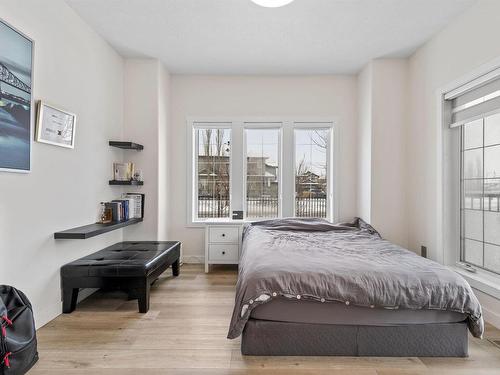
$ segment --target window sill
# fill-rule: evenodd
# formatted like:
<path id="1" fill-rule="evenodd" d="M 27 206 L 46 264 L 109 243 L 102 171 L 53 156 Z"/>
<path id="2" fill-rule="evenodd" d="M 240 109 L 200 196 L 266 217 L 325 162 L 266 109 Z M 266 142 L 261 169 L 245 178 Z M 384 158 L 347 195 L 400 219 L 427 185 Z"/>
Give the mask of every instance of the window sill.
<path id="1" fill-rule="evenodd" d="M 218 219 L 214 218 L 203 220 L 194 220 L 187 223 L 186 228 L 198 228 L 203 227 L 207 225 L 243 225 L 247 223 L 250 223 L 267 220 L 282 219 L 286 217 L 274 217 L 276 218 L 271 218 L 249 219 L 241 219 L 237 220 L 229 219 Z M 338 222 L 332 220 L 329 218 L 323 218 L 332 223 Z"/>
<path id="2" fill-rule="evenodd" d="M 187 227 L 203 227 L 207 225 L 235 225 L 239 224 L 242 225 L 246 223 L 249 223 L 264 220 L 270 220 L 268 219 L 255 219 L 257 220 L 243 219 L 236 220 L 230 219 L 215 219 L 211 218 L 213 219 L 201 220 L 197 220 L 189 222 L 188 221 Z"/>
<path id="3" fill-rule="evenodd" d="M 479 270 L 475 273 L 467 271 L 461 268 L 456 266 L 452 266 L 451 269 L 458 273 L 462 276 L 468 281 L 472 288 L 476 289 L 491 296 L 495 298 L 500 299 L 500 276 L 496 276 L 481 270 Z"/>

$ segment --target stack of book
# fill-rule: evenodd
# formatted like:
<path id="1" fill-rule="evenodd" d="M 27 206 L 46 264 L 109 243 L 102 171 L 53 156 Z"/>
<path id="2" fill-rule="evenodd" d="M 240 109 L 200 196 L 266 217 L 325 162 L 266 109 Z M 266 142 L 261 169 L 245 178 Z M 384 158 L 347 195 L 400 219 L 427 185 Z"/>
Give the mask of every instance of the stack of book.
<path id="1" fill-rule="evenodd" d="M 111 209 L 112 213 L 112 222 L 119 222 L 137 218 L 144 218 L 144 207 L 145 195 L 138 193 L 123 193 L 121 199 L 112 200 L 111 202 L 106 202 L 104 207 Z"/>
<path id="2" fill-rule="evenodd" d="M 126 163 L 113 163 L 113 179 L 117 181 L 129 181 L 133 179 L 134 173 L 135 168 L 134 163 L 128 162 Z"/>

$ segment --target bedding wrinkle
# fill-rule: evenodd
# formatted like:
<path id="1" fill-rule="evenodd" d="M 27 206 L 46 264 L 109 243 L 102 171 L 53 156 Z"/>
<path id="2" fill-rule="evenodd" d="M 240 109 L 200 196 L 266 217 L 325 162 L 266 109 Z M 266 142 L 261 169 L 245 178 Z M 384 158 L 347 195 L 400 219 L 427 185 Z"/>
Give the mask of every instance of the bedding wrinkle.
<path id="1" fill-rule="evenodd" d="M 333 224 L 321 219 L 277 219 L 245 225 L 234 309 L 228 335 L 231 339 L 240 335 L 254 309 L 279 298 L 287 298 L 301 304 L 309 302 L 340 302 L 349 308 L 353 306 L 380 309 L 438 310 L 465 314 L 469 329 L 474 336 L 481 337 L 484 329 L 481 307 L 469 284 L 458 274 L 439 264 L 382 239 L 376 230 L 358 218 L 349 223 Z"/>

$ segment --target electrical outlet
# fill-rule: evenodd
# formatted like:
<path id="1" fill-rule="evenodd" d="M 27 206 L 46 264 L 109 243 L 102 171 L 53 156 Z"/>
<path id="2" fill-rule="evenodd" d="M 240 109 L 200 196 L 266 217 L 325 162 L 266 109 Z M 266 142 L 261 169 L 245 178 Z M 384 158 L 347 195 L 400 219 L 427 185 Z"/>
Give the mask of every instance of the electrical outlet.
<path id="1" fill-rule="evenodd" d="M 421 256 L 425 258 L 427 258 L 427 247 L 422 245 L 421 248 Z"/>

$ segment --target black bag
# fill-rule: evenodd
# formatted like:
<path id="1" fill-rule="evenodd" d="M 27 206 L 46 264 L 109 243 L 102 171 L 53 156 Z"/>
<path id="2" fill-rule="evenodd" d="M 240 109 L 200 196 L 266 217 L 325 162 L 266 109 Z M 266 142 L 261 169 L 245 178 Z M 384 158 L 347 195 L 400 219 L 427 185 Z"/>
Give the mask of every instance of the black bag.
<path id="1" fill-rule="evenodd" d="M 36 333 L 31 303 L 23 293 L 13 287 L 4 285 L 0 285 L 0 324 L 1 328 L 0 337 L 0 375 L 18 375 L 27 373 L 38 360 Z"/>

